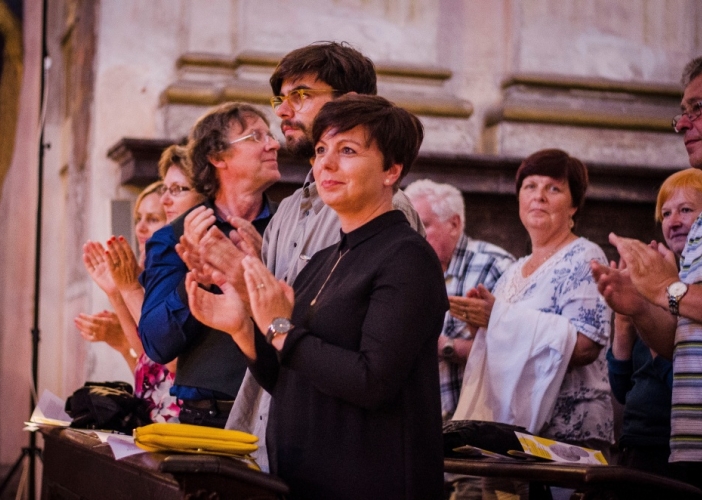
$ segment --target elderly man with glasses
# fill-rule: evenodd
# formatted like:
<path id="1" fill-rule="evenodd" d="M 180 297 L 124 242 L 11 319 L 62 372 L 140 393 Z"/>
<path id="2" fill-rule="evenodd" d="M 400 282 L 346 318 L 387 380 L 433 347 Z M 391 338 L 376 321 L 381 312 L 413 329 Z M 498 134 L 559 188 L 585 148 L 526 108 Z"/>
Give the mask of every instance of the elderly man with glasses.
<path id="1" fill-rule="evenodd" d="M 649 245 L 611 234 L 610 241 L 618 250 L 626 269 L 609 268 L 593 263 L 591 267 L 601 293 L 616 312 L 630 316 L 645 343 L 656 352 L 668 359 L 673 359 L 673 385 L 670 444 L 672 469 L 681 479 L 702 488 L 702 348 L 702 276 L 702 214 L 690 228 L 678 271 L 674 254 L 661 243 Z M 702 170 L 702 56 L 688 63 L 683 73 L 684 92 L 681 107 L 682 113 L 673 118 L 673 127 L 676 133 L 681 134 L 692 167 Z"/>
<path id="2" fill-rule="evenodd" d="M 147 243 L 145 269 L 140 278 L 145 289 L 139 332 L 146 352 L 151 359 L 163 364 L 177 358 L 176 380 L 170 393 L 178 398 L 181 406 L 180 422 L 223 428 L 246 371 L 246 360 L 229 335 L 203 325 L 191 315 L 184 283 L 188 268 L 175 249 L 185 230 L 185 213 L 154 234 Z M 214 226 L 225 235 L 240 227 L 242 233 L 249 232 L 262 234 L 271 219 L 275 206 L 264 196 L 264 191 L 279 179 L 277 155 L 280 145 L 270 131 L 267 119 L 261 111 L 247 104 L 226 103 L 205 114 L 194 126 L 189 141 L 188 150 L 192 171 L 192 183 L 196 191 L 205 197 L 205 201 L 189 211 L 199 231 L 205 231 Z M 168 192 L 174 197 L 181 186 L 171 185 Z"/>

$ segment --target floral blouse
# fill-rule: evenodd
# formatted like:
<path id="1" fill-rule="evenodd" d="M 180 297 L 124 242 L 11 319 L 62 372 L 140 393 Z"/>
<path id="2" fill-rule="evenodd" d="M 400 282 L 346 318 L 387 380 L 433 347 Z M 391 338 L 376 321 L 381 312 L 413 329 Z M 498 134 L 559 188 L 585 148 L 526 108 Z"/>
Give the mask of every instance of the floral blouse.
<path id="1" fill-rule="evenodd" d="M 180 410 L 175 397 L 170 395 L 170 389 L 174 384 L 175 374 L 169 371 L 166 367 L 151 360 L 146 354 L 142 354 L 138 360 L 135 370 L 135 395 L 150 402 L 150 417 L 153 422 L 163 422 L 178 423 L 178 417 Z"/>
<path id="2" fill-rule="evenodd" d="M 528 277 L 523 277 L 522 268 L 529 257 L 523 257 L 507 270 L 499 280 L 494 291 L 496 298 L 542 311 L 567 317 L 579 332 L 603 347 L 607 345 L 610 333 L 611 311 L 599 293 L 588 263 L 594 259 L 606 264 L 607 260 L 602 250 L 595 244 L 583 238 L 579 238 L 558 251 Z M 595 361 L 585 366 L 570 367 L 563 380 L 551 419 L 539 434 L 544 437 L 565 441 L 582 442 L 592 439 L 613 443 L 613 414 L 604 347 Z"/>

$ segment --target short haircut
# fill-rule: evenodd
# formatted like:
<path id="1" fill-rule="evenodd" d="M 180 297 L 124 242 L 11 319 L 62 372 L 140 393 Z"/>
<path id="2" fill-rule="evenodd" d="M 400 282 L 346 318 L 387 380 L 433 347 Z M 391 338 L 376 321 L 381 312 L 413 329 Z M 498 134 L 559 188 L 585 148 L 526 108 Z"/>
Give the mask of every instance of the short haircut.
<path id="1" fill-rule="evenodd" d="M 375 142 L 383 156 L 383 170 L 387 171 L 394 164 L 402 164 L 402 171 L 394 188 L 398 188 L 399 182 L 409 171 L 417 156 L 424 137 L 423 126 L 418 118 L 404 109 L 379 96 L 348 94 L 335 100 L 326 103 L 317 115 L 312 128 L 313 144 L 316 144 L 327 130 L 333 130 L 335 134 L 348 131 L 358 126 L 364 126 L 370 143 Z"/>
<path id="2" fill-rule="evenodd" d="M 535 152 L 524 160 L 518 169 L 516 176 L 516 191 L 518 196 L 525 177 L 533 175 L 547 176 L 555 179 L 567 181 L 573 202 L 572 206 L 578 209 L 573 216 L 574 220 L 578 217 L 584 204 L 585 196 L 589 182 L 587 168 L 580 160 L 559 149 L 546 149 Z"/>
<path id="3" fill-rule="evenodd" d="M 702 74 L 702 56 L 696 58 L 691 60 L 685 67 L 682 74 L 681 82 L 684 88 L 685 88 L 695 79 Z"/>
<path id="4" fill-rule="evenodd" d="M 163 187 L 163 182 L 159 180 L 149 185 L 141 191 L 136 200 L 134 206 L 133 215 L 136 219 L 138 209 L 145 197 L 151 194 L 158 194 L 157 192 L 162 185 Z"/>
<path id="5" fill-rule="evenodd" d="M 192 176 L 192 169 L 188 155 L 188 151 L 186 147 L 174 144 L 164 150 L 159 159 L 158 166 L 159 177 L 163 180 L 171 166 L 174 165 L 190 180 Z"/>
<path id="6" fill-rule="evenodd" d="M 309 74 L 315 75 L 317 79 L 329 85 L 340 94 L 345 94 L 349 92 L 372 95 L 377 94 L 377 84 L 375 68 L 371 60 L 345 42 L 340 43 L 332 42 L 317 42 L 289 52 L 279 63 L 270 79 L 270 84 L 274 95 L 280 95 L 282 85 L 285 80 L 296 79 Z"/>
<path id="7" fill-rule="evenodd" d="M 422 179 L 413 182 L 404 189 L 405 193 L 412 202 L 422 199 L 426 200 L 438 218 L 443 222 L 457 214 L 460 218 L 461 231 L 463 231 L 465 224 L 465 202 L 462 193 L 453 185 L 442 183 L 437 183 L 429 179 Z"/>
<path id="8" fill-rule="evenodd" d="M 655 212 L 655 218 L 657 222 L 662 222 L 662 207 L 670 198 L 677 189 L 691 189 L 696 190 L 702 193 L 702 171 L 695 168 L 689 168 L 670 175 L 662 184 L 658 193 Z"/>
<path id="9" fill-rule="evenodd" d="M 244 130 L 250 121 L 260 117 L 269 127 L 269 121 L 263 113 L 251 105 L 235 102 L 229 102 L 221 105 L 209 111 L 198 120 L 191 131 L 188 148 L 188 154 L 192 168 L 192 180 L 194 189 L 208 198 L 214 198 L 219 190 L 219 180 L 216 174 L 216 168 L 209 162 L 209 157 L 223 152 L 230 147 L 228 133 L 232 123 L 238 123 Z"/>

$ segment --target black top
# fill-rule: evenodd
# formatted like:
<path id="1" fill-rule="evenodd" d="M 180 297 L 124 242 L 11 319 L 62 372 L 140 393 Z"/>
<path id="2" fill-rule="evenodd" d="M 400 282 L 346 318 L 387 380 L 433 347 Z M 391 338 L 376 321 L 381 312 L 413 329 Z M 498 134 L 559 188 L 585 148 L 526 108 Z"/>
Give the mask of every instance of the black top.
<path id="1" fill-rule="evenodd" d="M 293 327 L 279 356 L 259 332 L 256 336 L 257 361 L 250 368 L 261 385 L 272 395 L 267 438 L 272 470 L 291 486 L 291 498 L 345 499 L 396 498 L 434 499 L 442 497 L 443 468 L 440 400 L 436 344 L 448 306 L 442 270 L 436 254 L 426 241 L 411 229 L 403 213 L 391 210 L 343 237 L 338 244 L 318 252 L 295 280 L 296 299 L 292 319 Z M 315 306 L 309 306 L 319 291 Z"/>

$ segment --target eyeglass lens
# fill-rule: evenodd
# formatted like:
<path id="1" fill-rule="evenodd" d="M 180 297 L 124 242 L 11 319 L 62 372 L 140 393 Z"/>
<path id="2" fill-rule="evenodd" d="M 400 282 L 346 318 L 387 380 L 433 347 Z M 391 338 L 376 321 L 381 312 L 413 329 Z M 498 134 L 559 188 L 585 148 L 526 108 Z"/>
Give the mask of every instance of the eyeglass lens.
<path id="1" fill-rule="evenodd" d="M 180 195 L 184 192 L 192 190 L 191 188 L 175 184 L 167 188 L 164 184 L 157 191 L 160 196 L 168 192 L 171 196 L 176 197 Z"/>
<path id="2" fill-rule="evenodd" d="M 690 122 L 694 121 L 699 118 L 702 113 L 702 102 L 697 102 L 692 106 L 690 110 L 682 113 L 674 117 L 672 123 L 673 128 L 676 132 L 680 132 L 680 129 L 678 127 L 678 123 L 682 120 L 683 116 L 686 116 Z"/>

